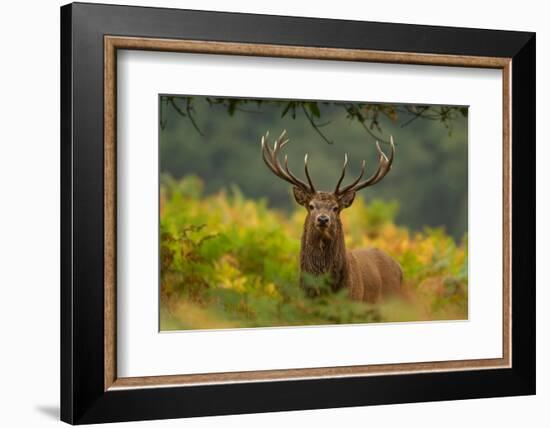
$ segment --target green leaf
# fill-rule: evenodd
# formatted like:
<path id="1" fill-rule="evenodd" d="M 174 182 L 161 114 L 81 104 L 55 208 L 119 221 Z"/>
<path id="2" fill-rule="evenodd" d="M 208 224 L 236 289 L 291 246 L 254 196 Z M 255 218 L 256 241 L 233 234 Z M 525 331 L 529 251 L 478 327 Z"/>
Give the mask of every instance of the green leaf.
<path id="1" fill-rule="evenodd" d="M 237 100 L 233 99 L 230 99 L 229 101 L 228 112 L 230 116 L 233 116 L 237 105 Z"/>
<path id="2" fill-rule="evenodd" d="M 281 117 L 283 117 L 287 114 L 291 107 L 293 107 L 294 103 L 293 101 L 289 102 L 288 102 L 281 115 Z"/>
<path id="3" fill-rule="evenodd" d="M 308 106 L 310 111 L 315 117 L 320 118 L 320 111 L 317 105 L 317 103 L 313 102 L 309 103 L 308 102 Z"/>

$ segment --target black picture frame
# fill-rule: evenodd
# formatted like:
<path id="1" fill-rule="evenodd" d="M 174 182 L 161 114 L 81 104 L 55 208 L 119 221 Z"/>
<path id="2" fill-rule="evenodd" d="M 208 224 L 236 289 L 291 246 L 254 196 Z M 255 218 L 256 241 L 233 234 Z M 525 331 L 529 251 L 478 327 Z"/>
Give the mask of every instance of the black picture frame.
<path id="1" fill-rule="evenodd" d="M 77 424 L 355 406 L 535 394 L 535 33 L 259 15 L 76 3 L 61 7 L 61 420 Z M 505 57 L 512 59 L 512 299 L 512 368 L 456 371 L 355 377 L 117 390 L 104 390 L 104 229 L 103 136 L 104 35 L 109 35 L 358 49 L 436 54 Z"/>

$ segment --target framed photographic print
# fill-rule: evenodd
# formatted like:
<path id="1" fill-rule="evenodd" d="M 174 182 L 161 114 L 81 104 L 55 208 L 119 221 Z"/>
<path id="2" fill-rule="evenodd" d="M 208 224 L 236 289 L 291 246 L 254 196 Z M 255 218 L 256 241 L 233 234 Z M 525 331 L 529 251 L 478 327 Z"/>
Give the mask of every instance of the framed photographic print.
<path id="1" fill-rule="evenodd" d="M 75 424 L 535 394 L 535 35 L 531 33 L 75 3 L 61 8 L 61 189 L 62 193 L 61 420 Z"/>

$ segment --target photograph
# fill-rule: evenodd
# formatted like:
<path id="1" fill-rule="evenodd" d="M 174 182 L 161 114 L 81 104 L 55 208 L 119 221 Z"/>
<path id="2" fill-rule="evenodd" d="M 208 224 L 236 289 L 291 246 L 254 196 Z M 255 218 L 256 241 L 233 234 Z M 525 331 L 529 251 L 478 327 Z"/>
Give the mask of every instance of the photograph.
<path id="1" fill-rule="evenodd" d="M 468 105 L 431 105 L 360 101 L 242 98 L 213 95 L 158 94 L 159 176 L 159 331 L 168 331 L 463 320 L 468 320 Z"/>
<path id="2" fill-rule="evenodd" d="M 296 424 L 302 413 L 326 426 L 364 419 L 382 420 L 398 411 L 398 422 L 424 421 L 427 411 L 441 422 L 457 402 L 456 425 L 471 425 L 478 409 L 508 427 L 522 423 L 517 415 L 537 415 L 540 405 L 537 335 L 537 244 L 544 241 L 537 232 L 536 167 L 545 157 L 537 151 L 536 105 L 538 25 L 523 8 L 495 14 L 493 8 L 455 8 L 453 15 L 423 5 L 327 10 L 277 4 L 261 9 L 152 4 L 146 5 L 70 3 L 56 10 L 53 58 L 58 65 L 42 68 L 55 78 L 56 86 L 19 71 L 22 79 L 7 79 L 19 104 L 5 103 L 14 113 L 12 146 L 24 156 L 9 156 L 11 183 L 44 165 L 56 173 L 48 197 L 42 177 L 26 187 L 13 185 L 12 212 L 29 217 L 22 228 L 5 221 L 15 236 L 11 251 L 20 262 L 8 289 L 20 289 L 21 273 L 38 273 L 35 296 L 5 298 L 16 311 L 7 318 L 30 321 L 13 332 L 32 331 L 37 317 L 20 317 L 23 302 L 33 315 L 52 307 L 58 316 L 23 351 L 31 355 L 46 342 L 59 343 L 55 352 L 30 372 L 32 379 L 50 377 L 56 388 L 33 388 L 35 411 L 16 405 L 12 420 L 31 414 L 34 422 L 48 413 L 52 423 L 90 424 L 191 418 L 188 422 L 216 420 L 242 425 L 240 415 L 248 414 L 252 426 Z M 22 86 L 49 91 L 40 100 L 57 100 L 60 106 L 35 119 L 45 123 L 28 127 L 28 97 L 21 97 Z M 58 294 L 44 286 L 45 270 L 56 264 L 47 257 L 58 242 Z M 25 132 L 49 128 L 59 134 L 58 150 L 43 143 L 56 138 L 34 137 L 38 151 L 29 149 Z M 57 228 L 43 227 L 44 197 L 56 205 Z M 37 237 L 20 235 L 56 231 L 40 251 L 28 250 Z M 46 64 L 45 49 L 35 50 L 32 63 Z M 33 69 L 24 54 L 17 70 Z M 38 254 L 36 269 L 26 254 Z M 16 390 L 25 383 L 13 375 Z"/>

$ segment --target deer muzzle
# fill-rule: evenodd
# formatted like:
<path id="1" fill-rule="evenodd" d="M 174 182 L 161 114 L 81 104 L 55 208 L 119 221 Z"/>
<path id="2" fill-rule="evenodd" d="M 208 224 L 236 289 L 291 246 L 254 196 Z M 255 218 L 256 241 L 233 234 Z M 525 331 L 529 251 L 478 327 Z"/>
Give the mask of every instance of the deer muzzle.
<path id="1" fill-rule="evenodd" d="M 330 222 L 330 217 L 325 214 L 321 214 L 316 217 L 316 223 L 317 227 L 322 228 L 328 227 Z"/>

